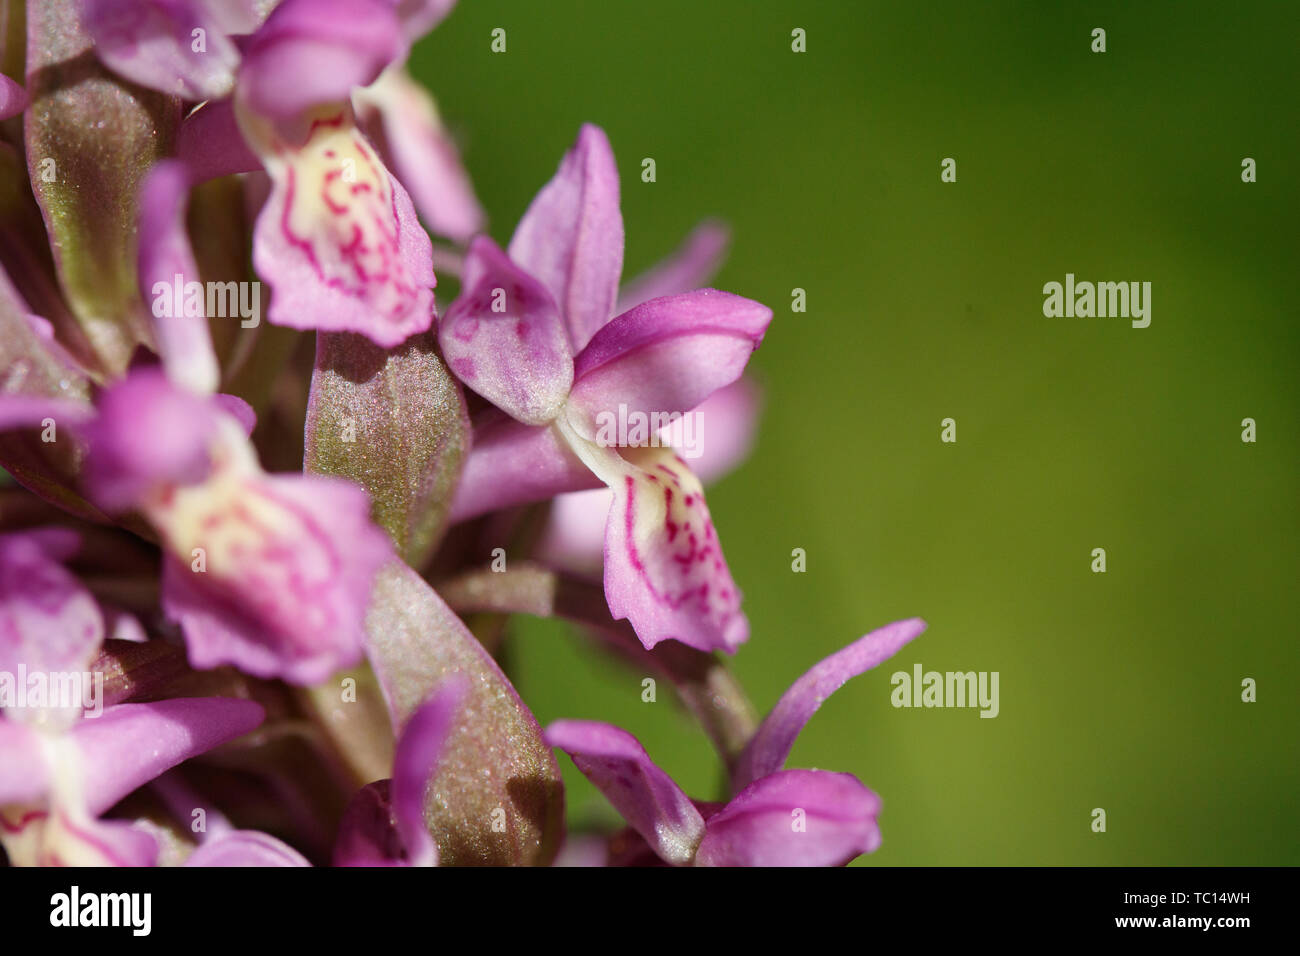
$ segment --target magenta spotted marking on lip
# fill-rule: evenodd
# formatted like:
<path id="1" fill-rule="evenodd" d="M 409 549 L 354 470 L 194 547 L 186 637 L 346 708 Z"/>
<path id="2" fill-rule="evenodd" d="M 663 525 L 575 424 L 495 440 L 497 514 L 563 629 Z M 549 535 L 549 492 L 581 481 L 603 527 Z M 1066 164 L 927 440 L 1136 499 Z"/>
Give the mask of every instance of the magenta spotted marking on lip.
<path id="1" fill-rule="evenodd" d="M 625 497 L 623 522 L 628 560 L 654 601 L 673 610 L 679 610 L 697 601 L 699 610 L 719 623 L 724 623 L 738 611 L 738 604 L 732 601 L 734 590 L 724 585 L 712 592 L 709 580 L 681 588 L 675 592 L 661 583 L 657 584 L 636 543 L 635 518 L 638 498 L 635 477 L 628 475 L 624 480 Z M 683 551 L 679 542 L 675 545 L 670 557 L 684 579 L 697 566 L 708 566 L 714 573 L 726 570 L 716 545 L 716 532 L 710 519 L 705 518 L 700 521 L 705 544 L 702 548 L 699 535 L 692 531 L 690 522 L 679 523 L 673 520 L 673 489 L 664 487 L 665 513 L 664 524 L 667 542 L 672 545 L 682 533 L 687 548 Z M 673 484 L 680 488 L 680 481 L 672 470 L 662 465 L 656 467 L 670 475 Z M 682 498 L 686 507 L 695 507 L 695 495 Z M 717 596 L 717 602 L 709 600 L 711 593 Z M 656 476 L 647 474 L 647 479 L 654 481 Z"/>
<path id="2" fill-rule="evenodd" d="M 280 228 L 288 242 L 303 254 L 322 283 L 328 287 L 355 298 L 371 300 L 370 290 L 375 285 L 387 283 L 397 294 L 397 300 L 387 311 L 388 319 L 397 320 L 414 305 L 419 290 L 404 276 L 404 270 L 397 268 L 399 240 L 398 213 L 395 194 L 391 189 L 387 207 L 389 217 L 373 216 L 371 222 L 380 241 L 376 249 L 365 244 L 365 229 L 355 221 L 349 222 L 351 238 L 346 243 L 336 243 L 336 247 L 353 272 L 356 282 L 351 285 L 338 276 L 327 276 L 316 251 L 316 239 L 295 233 L 290 222 L 298 190 L 296 169 L 291 165 L 287 168 L 286 199 L 281 213 Z M 335 169 L 326 173 L 320 198 L 326 209 L 337 219 L 365 214 L 367 207 L 356 210 L 357 203 L 345 202 L 331 195 L 329 187 L 342 182 L 343 170 Z M 370 149 L 358 137 L 354 143 L 372 175 L 378 178 L 388 176 L 387 171 L 377 163 Z M 348 197 L 374 193 L 370 183 L 344 183 Z M 312 125 L 312 133 L 320 126 L 341 127 L 344 118 L 340 116 L 329 120 L 317 120 Z M 368 267 L 368 254 L 378 255 L 380 268 L 376 270 Z M 326 150 L 325 156 L 334 158 L 334 150 Z"/>
<path id="3" fill-rule="evenodd" d="M 36 822 L 46 819 L 49 815 L 48 811 L 42 810 L 32 810 L 26 812 L 15 820 L 11 820 L 4 814 L 0 812 L 0 829 L 8 833 L 15 834 L 23 832 L 27 827 Z"/>
<path id="4" fill-rule="evenodd" d="M 268 318 L 273 323 L 292 327 L 363 332 L 379 345 L 393 346 L 414 333 L 427 329 L 433 318 L 431 245 L 417 222 L 408 196 L 344 109 L 312 120 L 302 138 L 287 142 L 276 130 L 245 116 L 246 131 L 261 154 L 272 179 L 272 193 L 258 220 L 254 235 L 254 265 L 274 291 Z"/>

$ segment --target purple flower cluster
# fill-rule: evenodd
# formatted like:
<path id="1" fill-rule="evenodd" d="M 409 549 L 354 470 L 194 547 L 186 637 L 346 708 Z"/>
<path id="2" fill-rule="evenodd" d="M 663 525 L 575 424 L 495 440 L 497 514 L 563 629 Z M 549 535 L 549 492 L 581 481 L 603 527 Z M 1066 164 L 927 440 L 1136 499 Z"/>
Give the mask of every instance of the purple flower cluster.
<path id="1" fill-rule="evenodd" d="M 484 231 L 484 215 L 430 96 L 404 70 L 411 44 L 449 14 L 453 0 L 52 0 L 26 6 L 25 49 L 0 51 L 25 69 L 0 79 L 0 159 L 23 184 L 0 199 L 0 460 L 11 479 L 0 489 L 0 841 L 11 865 L 360 865 L 511 864 L 838 865 L 878 847 L 880 799 L 850 774 L 783 768 L 797 734 L 830 692 L 889 657 L 925 627 L 909 619 L 867 634 L 800 677 L 761 723 L 724 663 L 751 634 L 702 486 L 746 454 L 760 407 L 756 386 L 743 374 L 773 315 L 758 302 L 706 287 L 728 245 L 725 228 L 706 222 L 662 265 L 621 287 L 624 238 L 616 160 L 604 131 L 585 125 L 502 249 Z M 541 729 L 494 657 L 506 613 L 561 616 L 644 672 L 668 679 L 714 743 L 729 776 L 729 801 L 691 800 L 627 732 L 606 724 L 563 719 Z M 565 752 L 628 822 L 624 833 L 566 837 L 556 748 Z M 671 436 L 688 415 L 709 438 L 690 460 Z M 461 290 L 440 317 L 434 307 L 435 263 Z M 235 307 L 259 302 L 268 287 L 266 322 Z"/>

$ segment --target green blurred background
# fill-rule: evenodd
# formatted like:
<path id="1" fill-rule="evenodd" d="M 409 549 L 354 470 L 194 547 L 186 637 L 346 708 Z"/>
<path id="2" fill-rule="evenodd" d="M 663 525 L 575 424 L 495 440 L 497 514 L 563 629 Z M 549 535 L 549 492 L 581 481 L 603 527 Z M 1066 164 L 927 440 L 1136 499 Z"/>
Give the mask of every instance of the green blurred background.
<path id="1" fill-rule="evenodd" d="M 733 665 L 763 712 L 807 666 L 872 628 L 920 614 L 931 628 L 894 660 L 849 684 L 817 713 L 795 748 L 790 765 L 852 771 L 883 797 L 883 846 L 866 864 L 1300 864 L 1300 657 L 1296 652 L 1300 451 L 1297 301 L 1297 6 L 1293 3 L 892 4 L 715 0 L 463 2 L 416 51 L 412 70 L 436 94 L 502 242 L 586 120 L 606 128 L 622 171 L 627 276 L 665 256 L 702 216 L 719 216 L 734 226 L 734 249 L 716 285 L 771 304 L 777 316 L 753 366 L 766 385 L 766 409 L 753 458 L 710 491 L 711 506 L 753 627 Z M 563 623 L 520 621 L 510 647 L 520 691 L 544 723 L 562 716 L 609 720 L 631 729 L 694 796 L 715 796 L 720 772 L 705 739 L 662 690 L 657 704 L 641 703 L 640 676 L 594 657 Z M 979 720 L 976 710 L 892 709 L 889 675 L 918 661 L 928 669 L 1000 671 L 1000 716 Z M 1124 319 L 1044 318 L 1042 286 L 1070 272 L 1080 279 L 1152 281 L 1152 325 L 1136 330 Z M 571 821 L 594 825 L 618 818 L 564 757 Z M 957 444 L 940 443 L 942 418 L 957 420 Z M 1092 548 L 1106 548 L 1108 573 L 1091 573 Z M 1090 52 L 1092 28 L 1107 29 L 1107 53 Z M 957 183 L 940 183 L 942 158 L 957 160 Z M 1258 443 L 1241 442 L 1242 418 L 1258 421 Z M 490 53 L 491 30 L 507 30 L 507 53 Z M 1240 701 L 1243 677 L 1258 681 L 1258 702 Z M 1245 156 L 1258 161 L 1258 183 L 1240 181 Z M 792 288 L 807 290 L 807 313 L 791 313 Z M 791 573 L 794 547 L 807 549 L 807 573 Z M 657 182 L 641 182 L 641 158 L 656 160 Z M 1091 832 L 1094 807 L 1107 810 L 1107 833 Z M 807 31 L 807 53 L 791 52 L 793 28 Z"/>

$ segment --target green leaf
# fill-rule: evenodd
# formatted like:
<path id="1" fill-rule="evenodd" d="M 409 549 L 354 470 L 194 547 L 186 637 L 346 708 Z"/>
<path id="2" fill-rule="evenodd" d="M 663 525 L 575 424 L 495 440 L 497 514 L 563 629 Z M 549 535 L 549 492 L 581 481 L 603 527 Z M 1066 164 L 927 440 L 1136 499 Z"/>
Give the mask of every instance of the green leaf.
<path id="1" fill-rule="evenodd" d="M 31 100 L 25 115 L 27 161 L 34 193 L 42 211 L 64 295 L 105 370 L 116 375 L 124 371 L 137 344 L 152 342 L 146 308 L 140 296 L 136 272 L 138 191 L 145 172 L 156 160 L 169 153 L 180 117 L 180 101 L 118 79 L 99 63 L 81 24 L 81 0 L 45 0 L 29 5 L 27 87 Z"/>
<path id="2" fill-rule="evenodd" d="M 540 726 L 498 666 L 430 586 L 405 564 L 393 561 L 380 573 L 367 622 L 369 658 L 385 692 L 395 727 L 401 727 L 440 681 L 457 672 L 469 678 L 470 690 L 457 726 L 451 735 L 425 797 L 425 819 L 435 839 L 443 865 L 548 865 L 555 855 L 563 830 L 563 791 L 553 750 L 543 741 Z"/>
<path id="3" fill-rule="evenodd" d="M 414 336 L 393 350 L 382 349 L 361 335 L 349 333 L 318 333 L 316 362 L 306 421 L 305 470 L 350 478 L 370 492 L 375 520 L 390 533 L 400 553 L 411 567 L 422 568 L 439 540 L 469 443 L 469 424 L 463 393 L 439 356 L 433 332 Z"/>

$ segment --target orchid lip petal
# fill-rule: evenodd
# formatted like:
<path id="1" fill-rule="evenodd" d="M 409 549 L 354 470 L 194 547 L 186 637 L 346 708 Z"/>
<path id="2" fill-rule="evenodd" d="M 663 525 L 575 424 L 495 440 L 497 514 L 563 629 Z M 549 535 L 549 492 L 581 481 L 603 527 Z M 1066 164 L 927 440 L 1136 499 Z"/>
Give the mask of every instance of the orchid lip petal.
<path id="1" fill-rule="evenodd" d="M 604 551 L 604 587 L 609 609 L 615 620 L 626 618 L 647 650 L 666 640 L 675 640 L 702 651 L 722 650 L 731 653 L 749 638 L 748 622 L 741 608 L 742 595 L 730 572 L 698 478 L 670 447 L 610 447 L 584 439 L 567 419 L 559 420 L 558 429 L 573 450 L 614 494 L 605 528 Z"/>
<path id="2" fill-rule="evenodd" d="M 604 550 L 604 588 L 613 618 L 627 618 L 647 650 L 664 640 L 675 640 L 704 651 L 720 650 L 731 653 L 749 638 L 748 622 L 741 608 L 742 595 L 730 572 L 700 484 L 684 461 L 669 449 L 626 449 L 621 457 L 627 464 L 610 484 L 615 496 L 606 527 Z"/>
<path id="3" fill-rule="evenodd" d="M 52 811 L 44 822 L 37 865 L 79 866 L 148 867 L 158 864 L 159 843 L 151 833 L 128 822 L 113 820 L 104 821 L 88 817 L 75 808 L 59 808 Z"/>
<path id="4" fill-rule="evenodd" d="M 488 237 L 481 236 L 472 241 L 466 258 L 462 294 L 449 309 L 439 325 L 439 342 L 448 365 L 463 383 L 518 420 L 529 425 L 543 425 L 557 417 L 573 383 L 573 364 L 567 336 L 555 303 L 545 287 L 514 265 Z"/>
<path id="5" fill-rule="evenodd" d="M 634 736 L 612 725 L 592 721 L 562 720 L 550 724 L 545 731 L 545 741 L 569 754 L 580 771 L 589 778 L 631 825 L 665 861 L 678 864 L 690 863 L 704 834 L 705 821 L 692 802 L 671 778 L 653 762 Z"/>
<path id="6" fill-rule="evenodd" d="M 508 247 L 509 257 L 550 289 L 568 325 L 573 349 L 581 349 L 613 314 L 623 261 L 624 233 L 619 203 L 618 171 L 608 139 L 602 130 L 590 124 L 583 126 L 574 145 L 565 156 L 555 176 L 538 193 L 520 221 Z"/>
<path id="7" fill-rule="evenodd" d="M 254 230 L 253 259 L 256 271 L 273 289 L 267 317 L 271 323 L 296 328 L 363 333 L 381 347 L 390 348 L 429 328 L 434 321 L 432 243 L 419 223 L 409 195 L 358 130 L 348 105 L 311 113 L 300 139 L 285 139 L 274 127 L 247 110 L 236 110 L 244 134 L 261 157 L 272 184 L 271 194 L 258 216 Z"/>
<path id="8" fill-rule="evenodd" d="M 690 461 L 691 471 L 706 485 L 719 479 L 739 465 L 748 454 L 754 439 L 761 402 L 760 388 L 749 379 L 743 378 L 712 395 L 694 410 L 696 436 L 708 435 L 708 440 L 699 442 L 699 457 Z M 598 574 L 601 566 L 605 527 L 614 499 L 613 492 L 605 488 L 564 493 L 555 497 L 545 533 L 538 546 L 538 557 L 550 566 L 583 574 Z M 661 444 L 677 449 L 686 444 L 676 433 L 684 418 L 659 433 Z"/>
<path id="9" fill-rule="evenodd" d="M 141 369 L 101 395 L 99 418 L 87 429 L 89 479 L 99 502 L 116 510 L 138 509 L 160 535 L 164 551 L 162 607 L 185 631 L 191 664 L 200 669 L 234 663 L 253 675 L 303 684 L 316 683 L 361 659 L 365 616 L 375 576 L 392 555 L 392 541 L 371 519 L 369 495 L 349 480 L 308 474 L 265 474 L 245 433 L 252 415 L 233 397 L 199 396 L 176 387 L 155 369 Z"/>
<path id="10" fill-rule="evenodd" d="M 925 630 L 927 624 L 918 617 L 895 622 L 873 631 L 816 664 L 790 686 L 761 724 L 737 764 L 733 777 L 736 787 L 743 787 L 760 778 L 781 770 L 799 733 L 823 702 L 850 679 L 871 669 L 888 659 Z"/>
<path id="11" fill-rule="evenodd" d="M 184 629 L 191 665 L 203 669 L 231 663 L 256 676 L 280 678 L 304 686 L 321 682 L 337 671 L 355 664 L 362 656 L 365 615 L 374 578 L 393 553 L 390 538 L 370 520 L 368 496 L 346 480 L 310 475 L 254 475 L 220 481 L 215 489 L 186 489 L 174 496 L 175 510 L 157 513 L 154 522 L 168 531 L 170 557 L 164 565 L 163 607 Z M 188 559 L 197 549 L 205 555 L 205 565 L 197 569 Z M 248 550 L 246 536 L 255 535 L 256 547 Z M 261 517 L 253 521 L 250 508 Z"/>

